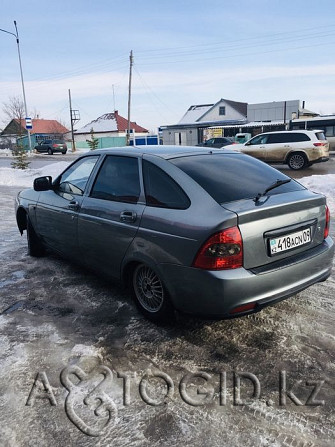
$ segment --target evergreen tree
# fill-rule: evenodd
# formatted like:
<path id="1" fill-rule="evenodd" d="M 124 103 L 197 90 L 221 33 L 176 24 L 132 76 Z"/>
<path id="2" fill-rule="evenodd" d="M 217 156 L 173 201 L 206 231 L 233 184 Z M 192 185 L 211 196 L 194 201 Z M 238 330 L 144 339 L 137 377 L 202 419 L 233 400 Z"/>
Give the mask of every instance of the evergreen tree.
<path id="1" fill-rule="evenodd" d="M 94 150 L 98 148 L 99 142 L 98 138 L 95 138 L 94 135 L 94 130 L 92 126 L 90 133 L 91 135 L 91 139 L 86 141 L 90 148 L 90 150 Z"/>
<path id="2" fill-rule="evenodd" d="M 12 168 L 15 169 L 19 169 L 24 170 L 28 168 L 30 163 L 27 158 L 27 152 L 22 145 L 22 143 L 19 143 L 15 151 L 13 151 L 13 155 L 15 159 L 11 164 Z"/>

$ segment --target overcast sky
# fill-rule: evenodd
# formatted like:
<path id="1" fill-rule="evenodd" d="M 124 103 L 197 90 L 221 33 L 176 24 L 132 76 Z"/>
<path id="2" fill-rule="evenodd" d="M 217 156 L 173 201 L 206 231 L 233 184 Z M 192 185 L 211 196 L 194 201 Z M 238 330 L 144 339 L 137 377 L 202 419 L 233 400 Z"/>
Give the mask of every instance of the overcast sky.
<path id="1" fill-rule="evenodd" d="M 335 0 L 242 0 L 238 1 L 214 0 L 207 2 L 203 0 L 122 0 L 60 0 L 56 1 L 36 0 L 1 0 L 0 28 L 15 32 L 13 21 L 17 20 L 28 108 L 30 113 L 38 113 L 42 119 L 62 119 L 69 126 L 68 89 L 72 92 L 73 108 L 79 109 L 81 118 L 78 128 L 103 114 L 116 109 L 127 118 L 128 77 L 130 49 L 134 52 L 132 103 L 131 119 L 152 131 L 160 125 L 177 123 L 191 104 L 215 103 L 221 98 L 251 103 L 298 99 L 306 101 L 306 108 L 324 114 L 335 113 Z M 16 42 L 14 36 L 0 32 L 0 104 L 6 102 L 10 96 L 22 95 Z M 0 128 L 5 117 L 0 106 Z"/>

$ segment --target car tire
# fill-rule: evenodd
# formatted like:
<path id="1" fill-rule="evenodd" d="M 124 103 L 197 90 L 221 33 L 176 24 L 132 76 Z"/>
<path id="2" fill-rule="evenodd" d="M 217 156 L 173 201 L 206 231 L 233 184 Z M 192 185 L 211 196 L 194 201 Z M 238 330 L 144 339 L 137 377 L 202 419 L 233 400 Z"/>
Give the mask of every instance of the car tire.
<path id="1" fill-rule="evenodd" d="M 288 166 L 293 170 L 298 170 L 303 169 L 308 166 L 308 161 L 306 155 L 302 153 L 297 153 L 290 154 L 287 161 Z"/>
<path id="2" fill-rule="evenodd" d="M 49 148 L 47 152 L 49 155 L 53 155 L 53 152 L 51 148 Z"/>
<path id="3" fill-rule="evenodd" d="M 65 150 L 66 151 L 62 151 L 62 154 L 65 155 L 67 151 Z"/>
<path id="4" fill-rule="evenodd" d="M 27 233 L 28 251 L 28 255 L 32 256 L 33 257 L 40 257 L 44 255 L 45 253 L 45 248 L 43 244 L 39 238 L 38 237 L 32 225 L 28 216 L 27 217 Z"/>
<path id="5" fill-rule="evenodd" d="M 132 288 L 135 301 L 137 306 L 145 317 L 157 323 L 160 322 L 167 322 L 173 318 L 173 307 L 166 289 L 161 279 L 153 269 L 147 265 L 143 264 L 138 264 L 133 271 L 132 278 Z"/>

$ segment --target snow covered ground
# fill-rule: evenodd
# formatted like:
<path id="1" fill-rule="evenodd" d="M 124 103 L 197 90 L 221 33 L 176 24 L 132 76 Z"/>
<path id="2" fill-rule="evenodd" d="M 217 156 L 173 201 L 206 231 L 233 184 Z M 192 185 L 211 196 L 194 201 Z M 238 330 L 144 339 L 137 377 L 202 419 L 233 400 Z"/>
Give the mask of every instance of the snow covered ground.
<path id="1" fill-rule="evenodd" d="M 32 187 L 34 179 L 41 176 L 50 175 L 54 178 L 58 176 L 70 163 L 68 162 L 62 161 L 60 162 L 52 163 L 48 165 L 38 169 L 33 169 L 29 168 L 25 170 L 14 169 L 5 167 L 0 169 L 0 185 L 5 186 L 12 186 L 25 187 L 27 188 Z"/>

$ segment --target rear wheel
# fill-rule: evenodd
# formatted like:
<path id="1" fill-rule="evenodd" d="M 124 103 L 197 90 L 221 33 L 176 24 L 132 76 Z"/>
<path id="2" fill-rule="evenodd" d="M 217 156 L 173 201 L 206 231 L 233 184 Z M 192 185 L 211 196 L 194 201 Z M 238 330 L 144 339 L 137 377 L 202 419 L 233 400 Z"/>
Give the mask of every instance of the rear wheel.
<path id="1" fill-rule="evenodd" d="M 41 241 L 38 237 L 32 225 L 28 216 L 27 217 L 27 234 L 28 250 L 28 254 L 31 256 L 36 257 L 40 257 L 44 255 L 45 254 L 45 250 L 44 246 Z"/>
<path id="2" fill-rule="evenodd" d="M 65 150 L 66 151 L 62 151 L 62 154 L 65 155 L 67 151 Z"/>
<path id="3" fill-rule="evenodd" d="M 302 153 L 294 153 L 290 155 L 287 162 L 289 167 L 293 170 L 299 170 L 304 168 L 307 167 L 308 163 L 307 157 Z"/>
<path id="4" fill-rule="evenodd" d="M 156 272 L 148 266 L 144 264 L 140 264 L 133 270 L 132 281 L 132 287 L 136 303 L 142 313 L 150 320 L 157 322 L 167 321 L 169 317 L 172 317 L 173 311 L 173 307 L 169 298 L 168 293 L 162 281 Z"/>
<path id="5" fill-rule="evenodd" d="M 51 148 L 48 149 L 48 154 L 51 155 L 53 155 L 53 152 Z"/>

